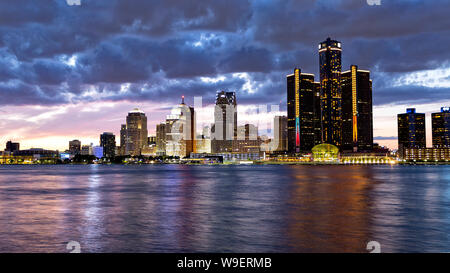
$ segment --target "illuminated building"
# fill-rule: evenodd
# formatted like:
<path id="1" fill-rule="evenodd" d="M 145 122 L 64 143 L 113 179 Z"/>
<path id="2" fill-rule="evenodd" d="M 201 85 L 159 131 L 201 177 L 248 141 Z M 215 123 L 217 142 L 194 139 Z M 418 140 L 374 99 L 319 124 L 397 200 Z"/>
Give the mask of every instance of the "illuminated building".
<path id="1" fill-rule="evenodd" d="M 287 151 L 287 117 L 285 116 L 275 116 L 274 119 L 274 129 L 275 127 L 274 134 L 274 144 L 275 146 L 273 150 L 276 151 Z"/>
<path id="2" fill-rule="evenodd" d="M 231 152 L 233 153 L 210 153 L 212 154 L 205 153 L 199 154 L 201 153 L 191 153 L 190 158 L 192 159 L 207 158 L 220 157 L 225 161 L 235 161 L 233 162 L 240 161 L 255 160 L 259 160 L 262 158 L 260 153 L 258 152 L 242 153 L 237 152 L 239 153 Z"/>
<path id="3" fill-rule="evenodd" d="M 237 136 L 237 107 L 236 96 L 235 92 L 231 92 L 219 91 L 216 96 L 216 103 L 214 113 L 214 123 L 211 130 L 211 149 L 213 153 L 224 152 L 232 152 L 232 145 Z"/>
<path id="4" fill-rule="evenodd" d="M 424 148 L 404 148 L 399 151 L 399 157 L 406 161 L 425 161 L 429 162 L 444 161 L 450 161 L 450 147 L 442 148 L 428 148 L 422 147 Z"/>
<path id="5" fill-rule="evenodd" d="M 332 144 L 340 148 L 342 139 L 341 132 L 342 122 L 341 118 L 342 106 L 341 73 L 341 42 L 333 40 L 329 38 L 327 40 L 319 44 L 319 53 L 320 75 L 321 91 L 320 95 L 321 107 L 321 118 L 322 138 L 322 142 Z"/>
<path id="6" fill-rule="evenodd" d="M 339 149 L 335 146 L 331 144 L 321 144 L 314 146 L 312 149 L 312 153 L 313 161 L 316 162 L 338 162 L 339 158 Z"/>
<path id="7" fill-rule="evenodd" d="M 317 145 L 322 143 L 322 138 L 321 119 L 321 107 L 320 92 L 321 88 L 320 86 L 320 82 L 315 82 L 313 83 L 314 101 L 314 145 Z"/>
<path id="8" fill-rule="evenodd" d="M 69 150 L 70 154 L 75 155 L 80 153 L 81 149 L 81 141 L 77 140 L 71 140 L 73 141 L 69 141 Z"/>
<path id="9" fill-rule="evenodd" d="M 156 154 L 160 156 L 165 155 L 166 151 L 166 123 L 162 123 L 157 125 L 156 126 Z"/>
<path id="10" fill-rule="evenodd" d="M 148 139 L 148 145 L 155 144 L 156 144 L 156 136 L 149 136 Z"/>
<path id="11" fill-rule="evenodd" d="M 147 146 L 148 140 L 147 122 L 147 118 L 144 112 L 136 108 L 128 113 L 126 120 L 126 133 L 125 154 L 135 156 L 141 154 L 141 149 Z"/>
<path id="12" fill-rule="evenodd" d="M 416 108 L 408 108 L 406 113 L 402 114 L 398 114 L 398 149 L 401 150 L 405 148 L 426 148 L 425 123 L 425 114 L 421 113 L 416 113 Z"/>
<path id="13" fill-rule="evenodd" d="M 18 150 L 14 152 L 14 156 L 34 156 L 32 157 L 36 159 L 47 158 L 59 158 L 59 151 L 47 150 L 40 148 L 30 148 L 32 149 L 24 150 Z"/>
<path id="14" fill-rule="evenodd" d="M 93 155 L 97 158 L 99 159 L 103 157 L 104 155 L 104 147 L 100 146 L 93 146 L 92 149 L 92 155 Z"/>
<path id="15" fill-rule="evenodd" d="M 11 141 L 9 141 L 6 143 L 6 147 L 5 151 L 7 152 L 14 153 L 15 151 L 19 151 L 20 149 L 20 145 L 21 144 L 17 143 Z"/>
<path id="16" fill-rule="evenodd" d="M 194 108 L 187 106 L 184 102 L 184 97 L 183 95 L 181 104 L 177 107 L 173 108 L 171 114 L 167 116 L 165 127 L 166 140 L 165 147 L 165 152 L 167 156 L 189 157 L 190 153 L 195 152 L 196 148 L 195 143 L 195 134 L 196 130 L 195 113 Z"/>
<path id="17" fill-rule="evenodd" d="M 440 112 L 436 113 L 432 113 L 432 143 L 433 147 L 438 148 L 450 147 L 450 107 L 442 107 Z"/>
<path id="18" fill-rule="evenodd" d="M 373 128 L 372 105 L 372 82 L 370 79 L 370 72 L 365 70 L 359 70 L 357 66 L 352 65 L 349 71 L 342 72 L 341 76 L 342 86 L 342 143 L 341 150 L 345 151 L 362 152 L 370 152 L 373 148 Z"/>
<path id="19" fill-rule="evenodd" d="M 82 145 L 80 153 L 82 155 L 93 155 L 93 147 L 92 143 L 89 145 Z"/>
<path id="20" fill-rule="evenodd" d="M 310 74 L 302 73 L 300 69 L 295 68 L 293 74 L 287 75 L 287 145 L 288 151 L 292 153 L 307 152 L 311 150 L 315 143 L 315 100 L 314 102 L 316 88 L 314 82 L 314 75 Z"/>
<path id="21" fill-rule="evenodd" d="M 112 133 L 108 132 L 104 132 L 104 133 L 100 135 L 100 146 L 103 147 L 103 157 L 107 158 L 111 158 L 115 157 L 115 152 L 116 146 L 115 135 Z"/>
<path id="22" fill-rule="evenodd" d="M 246 124 L 242 126 L 238 126 L 237 133 L 237 139 L 233 141 L 232 145 L 233 147 L 233 152 L 243 153 L 256 152 L 260 152 L 260 146 L 261 142 L 258 138 L 258 128 L 251 124 Z"/>
<path id="23" fill-rule="evenodd" d="M 126 155 L 126 147 L 127 135 L 127 131 L 126 124 L 122 124 L 121 126 L 120 133 L 120 139 L 119 154 L 122 155 Z"/>

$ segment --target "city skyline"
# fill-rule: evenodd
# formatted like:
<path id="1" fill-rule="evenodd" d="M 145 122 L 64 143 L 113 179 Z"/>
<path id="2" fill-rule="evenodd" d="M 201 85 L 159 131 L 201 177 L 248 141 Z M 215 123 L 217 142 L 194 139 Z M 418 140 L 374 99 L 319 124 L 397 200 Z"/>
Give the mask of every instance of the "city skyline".
<path id="1" fill-rule="evenodd" d="M 329 36 L 342 42 L 345 55 L 342 59 L 343 71 L 356 63 L 359 68 L 370 70 L 373 81 L 373 97 L 374 141 L 392 148 L 397 146 L 396 115 L 411 107 L 426 115 L 426 133 L 431 136 L 431 115 L 450 102 L 449 82 L 450 70 L 448 62 L 446 13 L 449 3 L 445 1 L 426 3 L 415 1 L 398 1 L 371 7 L 364 3 L 337 1 L 330 10 L 326 1 L 306 2 L 287 2 L 280 6 L 274 2 L 216 1 L 194 11 L 185 2 L 179 6 L 163 3 L 164 15 L 176 15 L 179 10 L 190 11 L 178 16 L 166 16 L 170 21 L 158 21 L 158 16 L 149 16 L 136 10 L 131 18 L 122 12 L 120 3 L 97 3 L 86 1 L 79 7 L 65 5 L 64 1 L 52 2 L 45 8 L 29 1 L 26 10 L 10 3 L 2 3 L 1 12 L 14 11 L 22 14 L 19 20 L 2 13 L 0 56 L 0 93 L 2 97 L 0 115 L 0 146 L 4 146 L 8 140 L 21 143 L 21 148 L 41 147 L 64 150 L 69 140 L 78 139 L 85 143 L 99 143 L 98 135 L 103 132 L 112 132 L 118 137 L 124 114 L 137 107 L 148 113 L 149 134 L 154 135 L 156 126 L 179 101 L 181 95 L 185 95 L 187 104 L 192 105 L 194 96 L 203 96 L 205 113 L 198 113 L 198 118 L 211 123 L 215 93 L 220 90 L 237 91 L 239 126 L 257 119 L 257 115 L 246 115 L 246 107 L 250 105 L 281 105 L 281 115 L 287 115 L 285 106 L 285 77 L 296 65 L 319 79 L 317 44 Z M 409 14 L 397 21 L 394 30 L 389 22 L 407 8 Z M 151 2 L 140 3 L 140 9 L 151 12 Z M 427 19 L 425 10 L 433 13 L 433 19 L 427 25 L 421 23 Z M 296 16 L 288 16 L 291 10 L 299 12 Z M 427 136 L 427 146 L 431 146 L 431 138 Z M 300 26 L 296 28 L 281 27 L 290 25 Z M 105 19 L 118 18 L 113 23 Z M 38 31 L 40 35 L 27 35 Z M 208 17 L 208 12 L 217 16 Z M 67 37 L 79 37 L 74 40 Z"/>

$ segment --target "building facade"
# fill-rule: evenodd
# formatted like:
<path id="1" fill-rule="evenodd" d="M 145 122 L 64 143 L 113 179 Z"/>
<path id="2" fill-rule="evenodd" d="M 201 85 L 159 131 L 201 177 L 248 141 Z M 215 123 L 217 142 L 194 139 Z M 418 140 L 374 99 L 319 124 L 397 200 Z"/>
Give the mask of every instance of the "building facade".
<path id="1" fill-rule="evenodd" d="M 442 107 L 440 112 L 436 113 L 432 113 L 432 144 L 434 148 L 439 148 L 450 147 L 450 107 Z"/>
<path id="2" fill-rule="evenodd" d="M 315 103 L 317 87 L 314 83 L 314 75 L 312 74 L 302 73 L 300 69 L 295 68 L 293 74 L 287 75 L 287 147 L 289 152 L 292 153 L 309 152 L 314 147 L 316 135 L 316 128 L 317 124 L 315 120 L 317 116 L 316 111 L 320 110 L 315 108 Z"/>
<path id="3" fill-rule="evenodd" d="M 287 120 L 288 120 L 286 116 L 275 116 L 274 119 L 274 144 L 273 151 L 287 151 L 287 137 L 288 133 L 287 128 Z"/>
<path id="4" fill-rule="evenodd" d="M 148 142 L 147 118 L 144 112 L 136 108 L 128 113 L 126 120 L 126 133 L 125 150 L 125 154 L 128 155 L 137 156 L 141 154 L 142 148 L 146 147 Z"/>
<path id="5" fill-rule="evenodd" d="M 69 141 L 69 150 L 70 154 L 75 155 L 80 154 L 81 150 L 81 141 L 77 140 L 71 140 L 73 141 Z"/>
<path id="6" fill-rule="evenodd" d="M 113 158 L 115 157 L 116 143 L 115 136 L 113 133 L 109 132 L 104 132 L 104 133 L 100 135 L 100 146 L 103 147 L 103 157 L 108 158 Z"/>
<path id="7" fill-rule="evenodd" d="M 372 102 L 372 82 L 370 79 L 370 72 L 365 70 L 359 70 L 357 66 L 352 65 L 349 71 L 342 72 L 341 76 L 342 90 L 342 143 L 341 150 L 345 151 L 362 152 L 370 152 L 373 148 L 373 125 Z"/>
<path id="8" fill-rule="evenodd" d="M 398 149 L 401 150 L 407 148 L 426 148 L 425 122 L 425 114 L 421 113 L 416 113 L 416 108 L 408 108 L 406 113 L 398 114 Z"/>
<path id="9" fill-rule="evenodd" d="M 219 91 L 216 96 L 216 101 L 214 113 L 214 123 L 211 129 L 211 149 L 213 153 L 232 152 L 233 146 L 233 140 L 235 140 L 237 136 L 237 107 L 236 96 L 235 92 L 231 92 Z"/>
<path id="10" fill-rule="evenodd" d="M 334 145 L 340 148 L 342 140 L 342 122 L 341 118 L 342 106 L 341 71 L 341 55 L 342 49 L 341 42 L 329 39 L 319 44 L 319 55 L 320 75 L 321 91 L 320 95 L 321 113 L 322 142 Z"/>
<path id="11" fill-rule="evenodd" d="M 186 105 L 184 101 L 184 97 L 182 97 L 182 102 L 177 107 L 173 108 L 171 114 L 167 116 L 166 122 L 164 126 L 165 142 L 165 154 L 169 156 L 177 156 L 181 158 L 188 157 L 192 153 L 196 151 L 195 137 L 196 135 L 196 118 L 194 108 Z"/>

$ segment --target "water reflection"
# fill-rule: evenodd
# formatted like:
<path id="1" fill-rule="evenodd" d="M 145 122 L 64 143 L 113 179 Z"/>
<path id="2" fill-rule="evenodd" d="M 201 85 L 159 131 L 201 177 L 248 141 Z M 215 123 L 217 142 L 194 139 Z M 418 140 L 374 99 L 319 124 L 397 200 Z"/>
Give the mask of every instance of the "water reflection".
<path id="1" fill-rule="evenodd" d="M 66 252 L 65 245 L 70 240 L 80 241 L 83 252 L 366 252 L 366 242 L 373 240 L 379 241 L 383 252 L 449 251 L 450 215 L 450 179 L 448 166 L 190 166 L 177 165 L 132 166 L 0 166 L 0 252 Z"/>

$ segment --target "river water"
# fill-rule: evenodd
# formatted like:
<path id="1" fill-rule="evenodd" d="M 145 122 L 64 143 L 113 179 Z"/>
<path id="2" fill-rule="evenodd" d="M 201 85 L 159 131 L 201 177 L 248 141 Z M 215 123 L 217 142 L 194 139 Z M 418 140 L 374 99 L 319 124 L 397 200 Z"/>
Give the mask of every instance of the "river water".
<path id="1" fill-rule="evenodd" d="M 269 165 L 241 166 L 237 165 L 203 166 L 181 165 L 36 165 L 10 166 L 2 165 L 0 169 L 0 252 L 68 252 L 66 246 L 69 241 L 79 242 L 82 252 L 368 252 L 366 248 L 368 241 L 378 241 L 382 252 L 450 252 L 450 166 L 343 166 Z"/>

